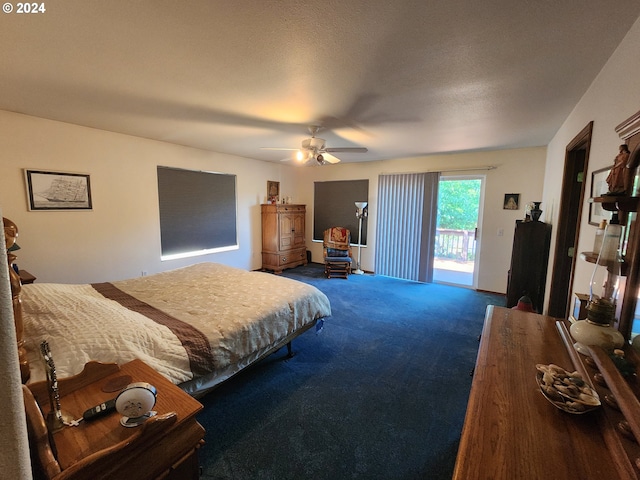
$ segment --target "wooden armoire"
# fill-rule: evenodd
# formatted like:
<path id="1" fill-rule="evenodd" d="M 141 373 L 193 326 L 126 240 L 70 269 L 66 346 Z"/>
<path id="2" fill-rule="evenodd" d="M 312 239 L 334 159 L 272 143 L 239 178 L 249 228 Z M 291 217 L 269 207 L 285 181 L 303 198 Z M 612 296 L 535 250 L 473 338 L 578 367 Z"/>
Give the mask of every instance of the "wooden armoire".
<path id="1" fill-rule="evenodd" d="M 534 310 L 542 314 L 545 291 L 545 286 L 550 245 L 551 231 L 551 225 L 543 222 L 517 220 L 515 229 L 510 269 L 508 273 L 507 298 L 507 307 L 512 307 L 517 305 L 519 298 L 526 295 L 531 299 Z"/>
<path id="2" fill-rule="evenodd" d="M 262 269 L 281 273 L 284 269 L 306 264 L 307 260 L 305 237 L 305 225 L 306 209 L 305 205 L 285 204 L 262 204 L 261 208 L 262 224 Z"/>

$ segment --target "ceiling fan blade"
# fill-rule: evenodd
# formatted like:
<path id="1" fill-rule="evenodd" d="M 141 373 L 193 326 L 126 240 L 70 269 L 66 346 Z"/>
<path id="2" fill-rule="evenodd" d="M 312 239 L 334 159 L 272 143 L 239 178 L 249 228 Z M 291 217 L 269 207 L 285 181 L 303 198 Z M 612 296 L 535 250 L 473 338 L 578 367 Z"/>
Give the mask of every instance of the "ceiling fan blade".
<path id="1" fill-rule="evenodd" d="M 368 149 L 364 147 L 339 147 L 335 148 L 327 148 L 323 150 L 326 152 L 339 152 L 360 153 L 364 153 L 368 152 Z"/>
<path id="2" fill-rule="evenodd" d="M 291 151 L 300 150 L 297 148 L 289 148 L 271 147 L 260 147 L 260 149 L 269 150 L 289 151 Z"/>

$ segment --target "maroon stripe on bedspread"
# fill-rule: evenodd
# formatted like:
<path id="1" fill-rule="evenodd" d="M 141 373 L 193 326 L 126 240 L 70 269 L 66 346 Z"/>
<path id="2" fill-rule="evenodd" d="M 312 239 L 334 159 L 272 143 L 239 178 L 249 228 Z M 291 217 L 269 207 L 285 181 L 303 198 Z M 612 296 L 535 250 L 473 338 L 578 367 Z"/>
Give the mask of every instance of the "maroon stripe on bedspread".
<path id="1" fill-rule="evenodd" d="M 186 350 L 190 363 L 190 368 L 194 375 L 203 375 L 213 370 L 213 357 L 210 345 L 205 335 L 199 330 L 191 325 L 165 313 L 158 309 L 134 297 L 119 289 L 110 282 L 92 284 L 93 288 L 105 297 L 115 301 L 126 308 L 141 314 L 156 322 L 169 328 L 179 339 Z"/>

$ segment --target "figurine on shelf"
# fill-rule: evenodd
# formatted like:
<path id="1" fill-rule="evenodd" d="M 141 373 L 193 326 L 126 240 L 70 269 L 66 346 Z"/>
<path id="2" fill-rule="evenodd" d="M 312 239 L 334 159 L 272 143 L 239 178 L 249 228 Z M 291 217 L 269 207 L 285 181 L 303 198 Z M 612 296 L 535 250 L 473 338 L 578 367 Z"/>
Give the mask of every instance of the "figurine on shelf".
<path id="1" fill-rule="evenodd" d="M 625 195 L 627 190 L 626 179 L 626 172 L 628 160 L 629 160 L 630 152 L 626 143 L 619 146 L 619 152 L 614 161 L 614 165 L 606 179 L 609 189 L 608 193 L 605 195 L 614 196 L 618 196 Z"/>

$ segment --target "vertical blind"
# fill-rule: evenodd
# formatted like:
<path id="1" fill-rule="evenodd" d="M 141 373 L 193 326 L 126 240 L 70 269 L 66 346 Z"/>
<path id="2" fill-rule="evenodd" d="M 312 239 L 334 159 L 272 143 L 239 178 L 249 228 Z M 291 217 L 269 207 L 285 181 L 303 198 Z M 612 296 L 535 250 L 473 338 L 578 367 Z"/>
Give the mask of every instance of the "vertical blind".
<path id="1" fill-rule="evenodd" d="M 428 282 L 433 281 L 433 262 L 437 212 L 438 185 L 440 176 L 439 172 L 425 173 L 380 175 L 378 185 L 378 218 L 376 236 L 376 248 L 375 269 L 378 274 L 417 281 Z"/>

